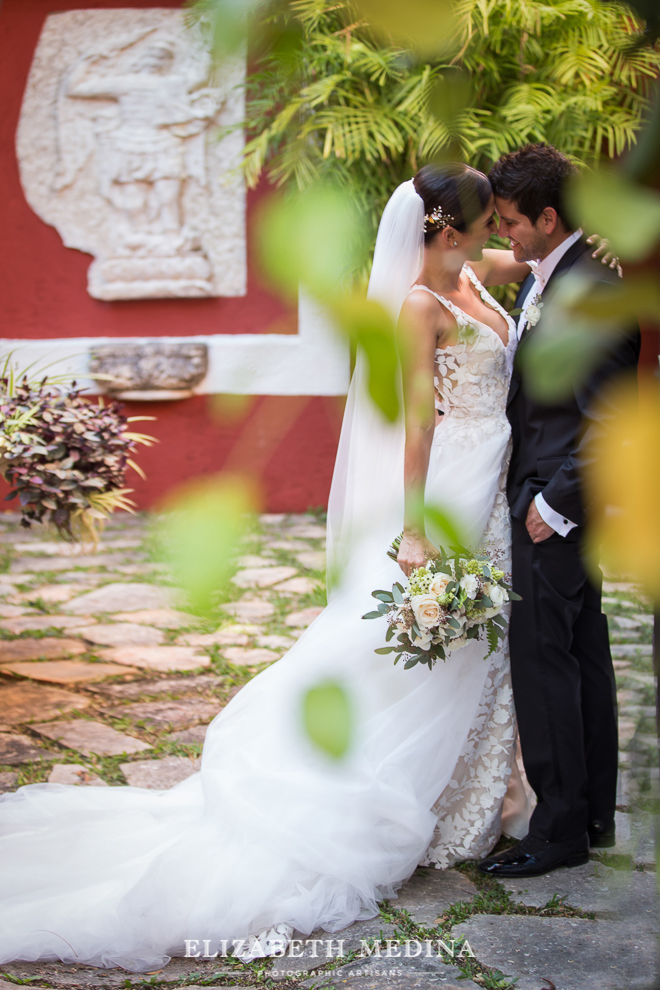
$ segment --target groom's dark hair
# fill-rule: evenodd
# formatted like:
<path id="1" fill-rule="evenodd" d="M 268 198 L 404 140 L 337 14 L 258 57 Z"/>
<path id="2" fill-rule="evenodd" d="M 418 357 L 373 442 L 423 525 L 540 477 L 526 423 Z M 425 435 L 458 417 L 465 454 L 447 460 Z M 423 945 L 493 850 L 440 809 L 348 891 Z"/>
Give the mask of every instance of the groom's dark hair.
<path id="1" fill-rule="evenodd" d="M 528 217 L 532 224 L 536 223 L 545 208 L 550 207 L 555 209 L 564 227 L 568 230 L 574 229 L 565 201 L 567 180 L 577 173 L 577 168 L 569 159 L 551 145 L 543 142 L 524 146 L 519 150 L 502 156 L 495 164 L 488 175 L 496 196 L 513 202 L 518 212 Z"/>

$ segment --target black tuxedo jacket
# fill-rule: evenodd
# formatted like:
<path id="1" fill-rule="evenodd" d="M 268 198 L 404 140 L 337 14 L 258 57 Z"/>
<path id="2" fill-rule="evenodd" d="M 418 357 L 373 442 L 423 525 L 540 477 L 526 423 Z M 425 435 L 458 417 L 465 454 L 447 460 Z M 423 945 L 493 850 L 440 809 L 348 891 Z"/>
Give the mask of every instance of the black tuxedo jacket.
<path id="1" fill-rule="evenodd" d="M 618 375 L 635 372 L 640 352 L 640 335 L 636 322 L 614 337 L 596 367 L 568 398 L 554 404 L 541 403 L 526 388 L 524 365 L 525 349 L 537 328 L 528 326 L 523 332 L 518 348 L 508 395 L 507 413 L 512 429 L 512 454 L 507 485 L 508 499 L 512 516 L 524 523 L 530 502 L 541 491 L 549 506 L 580 527 L 569 532 L 567 539 L 574 541 L 580 539 L 580 528 L 585 524 L 588 508 L 584 498 L 581 472 L 590 457 L 589 446 L 616 413 L 615 409 L 602 404 L 608 382 Z M 559 280 L 571 270 L 599 282 L 615 283 L 619 277 L 591 257 L 591 249 L 582 238 L 572 245 L 557 265 L 543 292 L 546 301 Z M 523 283 L 516 299 L 516 309 L 524 302 L 533 281 L 531 274 Z M 594 409 L 594 398 L 600 401 Z"/>

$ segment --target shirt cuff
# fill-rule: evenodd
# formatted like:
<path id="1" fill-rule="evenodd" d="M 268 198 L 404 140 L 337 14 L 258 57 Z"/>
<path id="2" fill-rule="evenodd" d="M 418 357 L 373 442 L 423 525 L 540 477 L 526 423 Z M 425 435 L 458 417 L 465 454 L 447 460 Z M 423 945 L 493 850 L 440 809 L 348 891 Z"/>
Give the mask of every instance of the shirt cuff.
<path id="1" fill-rule="evenodd" d="M 543 497 L 542 493 L 538 493 L 535 498 L 535 503 L 538 511 L 543 521 L 562 537 L 566 537 L 571 530 L 577 526 L 577 524 L 564 517 L 549 506 Z"/>

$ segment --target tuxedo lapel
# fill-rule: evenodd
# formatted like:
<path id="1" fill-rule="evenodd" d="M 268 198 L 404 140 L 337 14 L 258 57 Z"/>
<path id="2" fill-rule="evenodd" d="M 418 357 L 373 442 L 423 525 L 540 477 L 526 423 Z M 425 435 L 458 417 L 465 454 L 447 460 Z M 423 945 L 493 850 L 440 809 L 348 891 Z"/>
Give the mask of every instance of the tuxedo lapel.
<path id="1" fill-rule="evenodd" d="M 543 290 L 542 295 L 547 295 L 549 291 L 554 284 L 556 279 L 572 267 L 572 266 L 589 248 L 584 238 L 581 238 L 569 248 L 559 261 L 549 278 Z M 527 325 L 520 336 L 519 341 L 519 345 L 526 341 L 531 337 L 535 327 L 539 325 L 540 321 L 533 326 Z M 527 278 L 524 284 L 527 284 Z"/>
<path id="2" fill-rule="evenodd" d="M 532 272 L 530 272 L 521 285 L 514 304 L 514 310 L 521 309 L 534 282 L 534 276 Z M 522 313 L 519 313 L 515 320 L 518 329 L 520 325 L 520 321 L 522 317 Z"/>
<path id="3" fill-rule="evenodd" d="M 520 286 L 514 305 L 514 310 L 520 309 L 524 303 L 535 279 L 531 271 Z M 510 381 L 510 386 L 507 401 L 507 407 L 519 389 L 521 383 L 520 374 L 516 363 L 514 363 Z M 518 333 L 520 321 L 523 313 L 519 313 L 516 318 L 516 333 Z"/>
<path id="4" fill-rule="evenodd" d="M 579 238 L 566 252 L 562 257 L 548 280 L 543 292 L 546 293 L 560 275 L 570 269 L 573 265 L 589 248 L 584 238 Z M 521 385 L 521 379 L 519 362 L 515 361 L 511 376 L 510 387 L 507 399 L 507 406 L 511 403 Z M 531 272 L 522 284 L 517 296 L 514 308 L 520 308 L 526 299 L 535 277 Z M 519 348 L 527 344 L 535 328 L 528 325 L 524 328 L 519 340 Z M 517 324 L 519 324 L 522 314 L 517 317 Z"/>
<path id="5" fill-rule="evenodd" d="M 558 262 L 545 287 L 543 292 L 547 292 L 548 288 L 552 285 L 555 279 L 565 272 L 584 254 L 589 250 L 589 246 L 586 242 L 586 238 L 582 237 L 570 247 Z"/>

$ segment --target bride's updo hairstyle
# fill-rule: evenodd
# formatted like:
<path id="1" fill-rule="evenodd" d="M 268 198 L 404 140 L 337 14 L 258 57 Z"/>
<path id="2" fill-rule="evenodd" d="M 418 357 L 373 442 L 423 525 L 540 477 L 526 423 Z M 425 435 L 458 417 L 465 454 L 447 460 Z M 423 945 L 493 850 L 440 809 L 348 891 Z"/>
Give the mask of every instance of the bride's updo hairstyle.
<path id="1" fill-rule="evenodd" d="M 469 226 L 482 215 L 492 195 L 492 189 L 488 178 L 482 173 L 467 165 L 458 163 L 449 163 L 441 165 L 431 164 L 420 169 L 413 180 L 416 191 L 423 201 L 425 217 L 429 217 L 437 210 L 447 222 L 434 223 L 427 221 L 425 225 L 424 242 L 427 246 L 446 225 L 461 233 L 466 232 Z"/>

